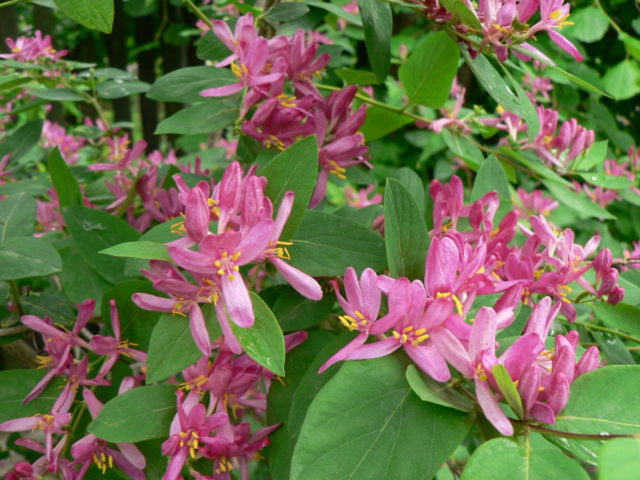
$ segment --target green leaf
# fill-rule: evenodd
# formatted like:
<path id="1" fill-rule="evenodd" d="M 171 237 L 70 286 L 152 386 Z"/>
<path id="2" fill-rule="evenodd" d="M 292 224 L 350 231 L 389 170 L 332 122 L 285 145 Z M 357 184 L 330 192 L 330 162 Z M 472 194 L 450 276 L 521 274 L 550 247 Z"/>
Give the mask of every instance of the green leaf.
<path id="1" fill-rule="evenodd" d="M 113 0 L 54 0 L 56 5 L 68 16 L 85 27 L 105 33 L 111 33 L 114 16 L 114 9 Z"/>
<path id="2" fill-rule="evenodd" d="M 116 79 L 114 80 L 109 80 L 98 85 L 97 92 L 100 97 L 111 100 L 130 96 L 136 94 L 147 92 L 150 88 L 150 84 L 139 80 L 126 80 Z"/>
<path id="3" fill-rule="evenodd" d="M 264 193 L 273 201 L 274 210 L 278 209 L 287 191 L 295 192 L 294 204 L 281 236 L 284 241 L 289 238 L 295 233 L 301 222 L 307 209 L 316 183 L 318 167 L 318 148 L 316 136 L 309 136 L 297 142 L 273 158 L 258 174 L 267 178 L 267 186 Z"/>
<path id="4" fill-rule="evenodd" d="M 634 57 L 635 59 L 640 61 L 640 39 L 622 32 L 618 32 L 619 39 L 623 42 L 628 53 Z"/>
<path id="5" fill-rule="evenodd" d="M 33 315 L 43 318 L 47 316 L 51 318 L 53 322 L 59 323 L 67 327 L 71 327 L 75 321 L 76 317 L 71 302 L 63 296 L 59 295 L 52 295 L 44 293 L 40 293 L 36 295 L 23 295 L 20 300 L 22 308 L 24 314 Z"/>
<path id="6" fill-rule="evenodd" d="M 567 181 L 541 162 L 536 158 L 529 158 L 523 151 L 517 152 L 503 146 L 501 146 L 497 149 L 502 153 L 514 159 L 527 168 L 538 174 L 543 178 L 545 178 L 555 183 L 569 188 L 573 188 L 572 184 Z"/>
<path id="7" fill-rule="evenodd" d="M 476 176 L 471 195 L 471 201 L 475 202 L 484 195 L 493 191 L 496 191 L 500 199 L 500 206 L 496 214 L 496 220 L 502 219 L 504 215 L 513 209 L 508 182 L 504 169 L 495 156 L 490 155 L 481 166 Z"/>
<path id="8" fill-rule="evenodd" d="M 634 185 L 635 185 L 635 182 L 625 177 L 613 176 L 606 173 L 580 173 L 580 176 L 588 183 L 605 188 L 615 190 L 622 190 Z"/>
<path id="9" fill-rule="evenodd" d="M 599 7 L 585 7 L 571 12 L 571 21 L 573 25 L 567 26 L 562 33 L 568 37 L 576 39 L 582 42 L 589 43 L 597 41 L 601 39 L 609 28 L 610 23 L 606 14 Z"/>
<path id="10" fill-rule="evenodd" d="M 482 30 L 482 25 L 477 17 L 462 0 L 440 0 L 440 4 L 459 19 L 462 23 L 476 30 Z"/>
<path id="11" fill-rule="evenodd" d="M 431 35 L 424 41 L 417 46 L 406 61 L 402 64 L 398 72 L 399 78 L 406 90 L 412 102 L 434 108 L 439 108 L 443 106 L 448 98 L 452 83 L 457 71 L 458 62 L 460 51 L 456 42 L 448 36 L 445 31 Z"/>
<path id="12" fill-rule="evenodd" d="M 11 135 L 0 143 L 0 160 L 8 153 L 12 154 L 10 158 L 12 163 L 16 162 L 25 155 L 30 152 L 33 147 L 39 142 L 43 124 L 43 120 L 34 120 L 27 123 L 18 129 Z M 8 194 L 3 191 L 2 194 Z M 11 185 L 8 183 L 7 187 Z"/>
<path id="13" fill-rule="evenodd" d="M 405 375 L 409 385 L 413 391 L 421 400 L 464 412 L 468 412 L 474 409 L 474 405 L 470 400 L 449 387 L 449 385 L 438 382 L 423 374 L 416 366 L 412 364 L 407 367 Z"/>
<path id="14" fill-rule="evenodd" d="M 159 385 L 138 387 L 115 397 L 105 404 L 98 417 L 89 424 L 86 431 L 109 442 L 136 442 L 156 438 L 166 438 L 169 433 L 169 428 L 176 411 L 176 404 L 175 387 L 171 385 Z"/>
<path id="15" fill-rule="evenodd" d="M 158 321 L 161 314 L 158 312 L 144 310 L 134 304 L 131 298 L 134 293 L 144 293 L 157 294 L 157 292 L 153 287 L 151 282 L 144 280 L 130 280 L 119 283 L 105 292 L 101 302 L 101 314 L 103 319 L 110 318 L 110 308 L 109 301 L 113 299 L 116 303 L 117 310 L 119 315 L 122 339 L 137 344 L 136 348 L 146 351 L 149 350 L 150 337 L 154 328 Z M 113 332 L 109 324 L 107 331 L 110 335 Z"/>
<path id="16" fill-rule="evenodd" d="M 288 332 L 302 330 L 320 323 L 332 310 L 335 300 L 333 296 L 328 294 L 324 295 L 322 299 L 318 301 L 314 301 L 302 296 L 290 286 L 284 286 L 283 291 L 278 297 L 272 308 L 273 313 L 283 331 Z"/>
<path id="17" fill-rule="evenodd" d="M 98 252 L 102 254 L 119 257 L 125 257 L 171 261 L 171 258 L 168 253 L 168 249 L 167 245 L 161 243 L 145 241 L 138 241 L 134 242 L 128 242 L 122 243 Z"/>
<path id="18" fill-rule="evenodd" d="M 608 140 L 604 140 L 602 141 L 594 142 L 592 145 L 584 155 L 575 160 L 573 168 L 587 171 L 603 163 L 606 158 L 608 151 Z"/>
<path id="19" fill-rule="evenodd" d="M 412 195 L 398 180 L 387 178 L 384 198 L 385 240 L 386 254 L 390 272 L 393 277 L 406 277 L 412 280 L 423 279 L 425 270 L 425 260 L 429 242 L 429 235 L 424 222 L 423 217 Z"/>
<path id="20" fill-rule="evenodd" d="M 229 49 L 222 42 L 212 31 L 208 31 L 200 40 L 197 46 L 196 55 L 199 59 L 217 62 L 222 60 L 227 57 L 230 53 Z M 228 82 L 218 86 L 222 86 L 233 82 L 233 80 Z M 211 88 L 214 86 L 209 84 L 204 88 Z M 201 68 L 199 67 L 186 67 L 189 68 Z M 227 70 L 225 69 L 217 69 L 220 70 Z M 173 101 L 171 100 L 163 100 L 166 101 Z"/>
<path id="21" fill-rule="evenodd" d="M 288 1 L 286 2 L 278 3 L 273 6 L 265 13 L 263 18 L 269 22 L 274 22 L 276 25 L 281 22 L 287 22 L 293 20 L 302 16 L 309 12 L 309 7 L 302 3 L 294 1 Z"/>
<path id="22" fill-rule="evenodd" d="M 264 301 L 255 292 L 250 292 L 255 318 L 255 322 L 253 326 L 249 328 L 241 328 L 234 323 L 230 322 L 231 327 L 239 342 L 242 346 L 244 350 L 251 358 L 277 375 L 284 376 L 285 352 L 285 346 L 283 333 L 274 315 Z"/>
<path id="23" fill-rule="evenodd" d="M 363 70 L 357 70 L 349 68 L 342 68 L 335 70 L 336 75 L 343 80 L 344 80 L 347 85 L 371 85 L 377 83 L 376 75 L 372 72 Z"/>
<path id="24" fill-rule="evenodd" d="M 606 442 L 599 452 L 598 461 L 598 476 L 599 480 L 612 480 L 631 479 L 635 477 L 640 470 L 640 439 L 636 438 L 616 438 Z"/>
<path id="25" fill-rule="evenodd" d="M 640 67 L 637 61 L 632 59 L 626 59 L 617 64 L 609 69 L 605 75 L 603 80 L 605 89 L 617 100 L 623 100 L 631 98 L 640 93 Z"/>
<path id="26" fill-rule="evenodd" d="M 141 235 L 135 229 L 121 219 L 102 211 L 82 206 L 69 206 L 62 209 L 63 216 L 75 246 L 89 266 L 96 270 L 103 278 L 112 283 L 117 283 L 125 278 L 123 273 L 125 260 L 104 255 L 98 252 L 111 246 L 130 241 L 135 241 Z"/>
<path id="27" fill-rule="evenodd" d="M 236 120 L 238 112 L 238 103 L 236 98 L 227 97 L 196 104 L 186 108 L 163 120 L 157 127 L 154 134 L 175 134 L 188 135 L 210 133 L 220 130 L 230 125 Z"/>
<path id="28" fill-rule="evenodd" d="M 425 194 L 425 187 L 419 175 L 413 170 L 407 167 L 402 167 L 397 170 L 390 173 L 388 177 L 398 180 L 411 194 L 423 218 L 425 215 L 425 205 L 426 201 Z"/>
<path id="29" fill-rule="evenodd" d="M 323 480 L 335 478 L 391 478 L 395 480 L 431 478 L 464 438 L 469 430 L 469 417 L 459 412 L 420 400 L 412 393 L 403 376 L 407 362 L 397 355 L 372 360 L 346 363 L 318 394 L 309 407 L 292 459 L 291 480 Z"/>
<path id="30" fill-rule="evenodd" d="M 0 389 L 3 393 L 0 397 L 0 423 L 13 419 L 27 417 L 48 412 L 55 401 L 59 396 L 62 382 L 55 378 L 44 391 L 36 398 L 23 406 L 24 399 L 42 378 L 46 372 L 37 370 L 21 370 L 8 370 L 0 371 Z"/>
<path id="31" fill-rule="evenodd" d="M 358 27 L 362 27 L 363 26 L 359 16 L 355 14 L 348 12 L 337 5 L 332 3 L 325 2 L 318 0 L 305 0 L 304 3 L 310 6 L 324 10 L 348 21 L 350 23 Z"/>
<path id="32" fill-rule="evenodd" d="M 599 205 L 595 203 L 583 192 L 578 193 L 548 181 L 542 181 L 551 194 L 555 198 L 575 211 L 581 216 L 609 219 L 617 218 Z"/>
<path id="33" fill-rule="evenodd" d="M 636 307 L 623 303 L 615 305 L 610 305 L 602 303 L 596 303 L 588 305 L 595 314 L 597 319 L 601 320 L 606 326 L 623 331 L 632 335 L 640 335 L 640 309 Z"/>
<path id="34" fill-rule="evenodd" d="M 85 99 L 81 94 L 69 88 L 51 88 L 47 89 L 35 89 L 30 91 L 35 97 L 47 100 L 54 101 L 84 101 Z"/>
<path id="35" fill-rule="evenodd" d="M 51 274 L 60 271 L 62 267 L 62 261 L 56 249 L 48 243 L 45 239 L 29 237 L 12 237 L 0 242 L 0 264 L 2 267 L 0 270 L 0 280 L 11 280 L 36 276 L 42 276 Z"/>
<path id="36" fill-rule="evenodd" d="M 193 66 L 179 69 L 164 75 L 156 80 L 146 94 L 147 97 L 157 101 L 189 103 L 203 102 L 206 98 L 200 96 L 200 92 L 206 89 L 228 85 L 233 83 L 238 79 L 227 69 L 210 66 Z"/>
<path id="37" fill-rule="evenodd" d="M 368 267 L 378 271 L 387 267 L 384 242 L 380 236 L 359 224 L 339 216 L 313 210 L 307 212 L 288 249 L 291 256 L 290 264 L 295 267 L 312 276 L 330 276 L 343 275 L 347 267 L 351 266 L 360 271 Z"/>
<path id="38" fill-rule="evenodd" d="M 614 365 L 599 368 L 578 377 L 571 385 L 571 396 L 568 404 L 556 418 L 554 428 L 575 433 L 594 434 L 640 434 L 640 403 L 635 400 L 640 387 L 640 365 Z M 603 441 L 563 439 L 563 446 L 572 452 L 579 453 L 581 458 L 589 461 L 589 454 L 594 464 L 597 457 L 597 452 L 602 445 Z"/>
<path id="39" fill-rule="evenodd" d="M 146 384 L 160 381 L 180 372 L 197 361 L 202 355 L 195 343 L 192 336 L 189 319 L 169 313 L 164 313 L 160 317 L 152 332 L 149 344 Z"/>
<path id="40" fill-rule="evenodd" d="M 88 298 L 93 298 L 97 303 L 101 302 L 103 294 L 112 287 L 112 283 L 103 278 L 98 272 L 91 268 L 80 253 L 74 246 L 60 251 L 63 265 L 62 272 L 59 274 L 61 283 L 66 296 L 74 303 L 80 303 Z"/>
<path id="41" fill-rule="evenodd" d="M 287 376 L 285 382 L 273 382 L 269 390 L 267 398 L 267 424 L 283 424 L 277 430 L 269 435 L 270 444 L 266 454 L 269 465 L 269 472 L 273 480 L 289 480 L 291 457 L 298 434 L 292 431 L 289 422 L 289 414 L 292 409 L 292 402 L 300 384 L 301 379 L 310 368 L 320 349 L 334 338 L 334 334 L 325 330 L 312 330 L 304 343 L 287 353 L 285 365 Z"/>
<path id="42" fill-rule="evenodd" d="M 367 52 L 372 69 L 375 74 L 378 83 L 383 83 L 389 73 L 390 65 L 390 48 L 391 36 L 393 25 L 392 13 L 390 4 L 376 0 L 358 0 L 358 4 L 364 28 L 365 42 Z"/>
<path id="43" fill-rule="evenodd" d="M 505 438 L 495 438 L 484 443 L 476 450 L 468 461 L 461 476 L 461 480 L 546 480 L 550 479 L 559 480 L 588 480 L 589 476 L 578 464 L 552 445 L 537 436 L 533 435 L 532 445 L 526 446 Z"/>
<path id="44" fill-rule="evenodd" d="M 26 193 L 19 193 L 8 197 L 0 201 L 0 242 L 9 238 L 19 236 L 29 236 L 33 234 L 36 216 L 36 202 L 30 194 Z"/>
<path id="45" fill-rule="evenodd" d="M 485 160 L 483 153 L 477 146 L 462 136 L 451 132 L 448 130 L 443 130 L 441 135 L 451 152 L 465 161 L 472 169 L 477 171 Z"/>
<path id="46" fill-rule="evenodd" d="M 54 148 L 49 155 L 48 160 L 48 168 L 51 178 L 51 182 L 55 189 L 59 199 L 60 207 L 73 206 L 77 206 L 82 205 L 82 194 L 77 182 L 71 171 L 62 157 L 58 148 Z"/>
<path id="47" fill-rule="evenodd" d="M 491 370 L 500 391 L 510 407 L 519 418 L 524 418 L 524 412 L 521 398 L 518 392 L 516 384 L 515 384 L 505 366 L 501 364 L 496 364 Z"/>
<path id="48" fill-rule="evenodd" d="M 365 121 L 360 130 L 369 142 L 383 137 L 407 124 L 414 122 L 412 118 L 402 114 L 393 112 L 381 107 L 373 106 L 367 109 Z"/>

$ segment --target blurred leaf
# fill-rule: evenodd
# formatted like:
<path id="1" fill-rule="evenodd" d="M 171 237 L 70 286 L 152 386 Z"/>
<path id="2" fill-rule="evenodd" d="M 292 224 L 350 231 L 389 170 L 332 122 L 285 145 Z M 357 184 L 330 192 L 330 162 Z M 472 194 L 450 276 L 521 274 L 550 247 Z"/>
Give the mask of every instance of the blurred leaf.
<path id="1" fill-rule="evenodd" d="M 304 15 L 309 11 L 309 7 L 302 3 L 294 1 L 288 1 L 286 2 L 278 3 L 274 5 L 265 13 L 263 18 L 270 23 L 273 22 L 277 25 L 278 23 L 291 21 Z"/>
<path id="2" fill-rule="evenodd" d="M 359 15 L 354 14 L 348 12 L 337 5 L 332 3 L 328 3 L 318 0 L 305 0 L 304 3 L 312 7 L 319 8 L 324 10 L 346 20 L 350 23 L 358 27 L 362 27 L 363 26 Z"/>
<path id="3" fill-rule="evenodd" d="M 114 16 L 114 9 L 113 0 L 54 0 L 56 5 L 68 16 L 85 27 L 105 33 L 111 33 Z"/>
<path id="4" fill-rule="evenodd" d="M 390 4 L 376 0 L 358 0 L 358 4 L 364 28 L 366 50 L 368 55 L 370 64 L 375 75 L 378 83 L 383 83 L 389 73 L 390 65 L 390 44 L 393 25 L 392 13 Z"/>
<path id="5" fill-rule="evenodd" d="M 50 88 L 48 89 L 35 89 L 30 91 L 35 97 L 40 98 L 47 100 L 54 101 L 84 101 L 85 99 L 81 94 L 69 88 Z"/>
<path id="6" fill-rule="evenodd" d="M 121 98 L 141 93 L 145 93 L 149 90 L 151 85 L 148 83 L 137 80 L 126 80 L 117 79 L 113 80 L 109 80 L 98 85 L 97 90 L 98 95 L 102 98 L 109 99 L 109 100 Z"/>
<path id="7" fill-rule="evenodd" d="M 604 140 L 602 141 L 594 142 L 584 155 L 576 159 L 573 165 L 573 169 L 578 169 L 587 171 L 603 163 L 606 158 L 608 151 L 608 140 Z"/>
<path id="8" fill-rule="evenodd" d="M 62 262 L 57 250 L 48 243 L 45 239 L 29 237 L 12 237 L 0 242 L 0 264 L 2 267 L 0 270 L 0 280 L 13 280 L 23 278 L 48 275 L 60 271 L 62 267 Z"/>
<path id="9" fill-rule="evenodd" d="M 372 72 L 363 70 L 358 70 L 347 68 L 335 69 L 336 75 L 343 80 L 344 80 L 347 85 L 371 85 L 377 83 L 376 75 Z"/>
<path id="10" fill-rule="evenodd" d="M 617 218 L 599 205 L 595 203 L 583 192 L 576 192 L 548 181 L 542 181 L 553 197 L 577 212 L 580 216 L 609 219 Z"/>
<path id="11" fill-rule="evenodd" d="M 617 190 L 621 190 L 635 185 L 635 182 L 625 177 L 610 175 L 606 173 L 580 173 L 580 176 L 587 182 L 593 185 L 600 186 L 607 189 Z"/>
<path id="12" fill-rule="evenodd" d="M 456 75 L 460 51 L 456 42 L 448 36 L 447 32 L 441 32 L 431 35 L 414 49 L 410 56 L 401 66 L 398 72 L 399 78 L 406 89 L 412 102 L 434 108 L 439 108 L 443 106 L 448 98 L 453 80 Z"/>
<path id="13" fill-rule="evenodd" d="M 623 100 L 631 98 L 640 93 L 640 68 L 636 60 L 626 59 L 612 67 L 610 67 L 605 75 L 603 80 L 605 88 L 616 100 Z"/>
<path id="14" fill-rule="evenodd" d="M 22 236 L 26 237 L 33 234 L 36 217 L 36 202 L 30 194 L 26 193 L 19 193 L 0 200 L 0 242 L 12 237 Z"/>
<path id="15" fill-rule="evenodd" d="M 459 19 L 462 23 L 473 29 L 478 30 L 482 30 L 482 25 L 477 17 L 462 0 L 440 0 L 440 4 Z"/>
<path id="16" fill-rule="evenodd" d="M 601 39 L 609 28 L 610 23 L 608 17 L 600 8 L 594 6 L 582 8 L 571 12 L 571 21 L 573 25 L 567 26 L 562 32 L 565 36 L 576 39 L 582 42 L 589 43 L 597 41 Z"/>
<path id="17" fill-rule="evenodd" d="M 0 160 L 7 154 L 11 154 L 10 161 L 14 164 L 25 155 L 30 152 L 32 148 L 36 146 L 40 139 L 43 125 L 43 121 L 39 119 L 37 120 L 32 120 L 16 130 L 13 134 L 4 138 L 0 144 Z M 12 184 L 7 184 L 5 188 L 10 186 Z M 5 190 L 1 194 L 7 194 Z"/>

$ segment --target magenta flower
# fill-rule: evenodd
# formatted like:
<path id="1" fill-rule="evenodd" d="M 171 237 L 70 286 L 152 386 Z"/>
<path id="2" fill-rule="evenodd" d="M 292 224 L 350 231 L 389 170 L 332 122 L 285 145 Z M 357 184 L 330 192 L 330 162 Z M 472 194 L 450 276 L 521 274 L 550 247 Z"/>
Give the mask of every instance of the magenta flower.
<path id="1" fill-rule="evenodd" d="M 578 61 L 582 61 L 583 57 L 572 43 L 565 37 L 556 31 L 564 26 L 574 24 L 568 20 L 570 9 L 570 5 L 562 0 L 540 0 L 540 20 L 527 31 L 527 35 L 530 37 L 541 31 L 547 31 L 551 39 L 563 50 L 570 54 Z"/>

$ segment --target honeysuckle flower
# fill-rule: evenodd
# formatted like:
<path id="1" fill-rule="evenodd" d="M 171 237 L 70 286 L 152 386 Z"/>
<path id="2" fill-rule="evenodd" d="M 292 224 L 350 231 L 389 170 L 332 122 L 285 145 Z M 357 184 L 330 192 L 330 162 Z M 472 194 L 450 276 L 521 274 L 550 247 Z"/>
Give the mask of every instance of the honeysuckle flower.
<path id="1" fill-rule="evenodd" d="M 532 36 L 541 31 L 546 31 L 553 42 L 557 44 L 560 48 L 570 54 L 578 61 L 582 61 L 583 57 L 572 43 L 565 37 L 556 31 L 566 25 L 573 25 L 573 22 L 567 21 L 570 13 L 570 4 L 563 1 L 565 0 L 540 0 L 540 20 L 527 31 L 527 36 Z"/>
<path id="2" fill-rule="evenodd" d="M 138 361 L 146 361 L 147 356 L 146 353 L 131 347 L 129 341 L 122 341 L 119 316 L 115 300 L 109 300 L 110 308 L 111 323 L 114 337 L 103 336 L 97 334 L 93 336 L 89 344 L 92 351 L 97 354 L 109 357 L 102 365 L 96 377 L 103 378 L 109 372 L 121 355 L 133 358 Z"/>
<path id="3" fill-rule="evenodd" d="M 520 218 L 528 218 L 532 215 L 541 215 L 548 216 L 552 211 L 558 207 L 559 203 L 549 196 L 544 195 L 541 190 L 535 190 L 531 192 L 528 192 L 521 188 L 517 189 L 518 198 L 522 204 L 522 209 L 517 204 L 516 207 Z"/>
<path id="4" fill-rule="evenodd" d="M 19 418 L 6 421 L 0 424 L 0 431 L 11 432 L 16 432 L 40 430 L 44 431 L 45 437 L 45 454 L 49 472 L 57 472 L 58 457 L 59 453 L 54 451 L 53 442 L 53 435 L 65 433 L 64 427 L 70 423 L 72 416 L 69 410 L 75 398 L 75 393 L 69 384 L 63 390 L 47 414 L 39 414 L 29 417 Z"/>
<path id="5" fill-rule="evenodd" d="M 79 150 L 85 145 L 85 140 L 81 137 L 77 137 L 67 133 L 63 127 L 56 123 L 45 120 L 43 126 L 42 132 L 43 146 L 47 148 L 51 148 L 58 147 L 63 158 L 69 164 L 73 164 L 77 162 L 79 155 Z"/>
<path id="6" fill-rule="evenodd" d="M 210 435 L 212 431 L 219 428 L 229 422 L 226 413 L 216 413 L 212 415 L 207 415 L 204 406 L 200 404 L 195 405 L 188 412 L 183 408 L 182 400 L 184 395 L 183 391 L 177 391 L 176 396 L 178 424 L 170 430 L 170 436 L 162 445 L 162 454 L 171 457 L 166 471 L 162 478 L 166 480 L 174 480 L 180 477 L 180 473 L 188 457 L 195 459 L 199 455 L 202 445 L 215 440 Z"/>
<path id="7" fill-rule="evenodd" d="M 95 300 L 89 299 L 78 306 L 78 313 L 76 321 L 71 331 L 61 326 L 57 329 L 48 318 L 42 319 L 32 315 L 26 315 L 21 318 L 22 323 L 34 330 L 42 334 L 45 339 L 45 351 L 50 355 L 37 357 L 43 368 L 48 366 L 49 370 L 26 397 L 23 403 L 27 403 L 38 396 L 55 376 L 59 376 L 73 361 L 72 348 L 78 346 L 90 350 L 90 345 L 79 336 L 80 331 L 84 328 L 93 314 L 95 304 Z"/>
<path id="8" fill-rule="evenodd" d="M 109 447 L 106 441 L 91 434 L 88 434 L 77 441 L 69 448 L 74 459 L 72 466 L 80 465 L 80 469 L 73 473 L 73 480 L 82 480 L 93 462 L 104 476 L 108 468 L 113 468 L 115 463 L 128 477 L 137 480 L 143 480 L 145 477 L 144 470 L 147 461 L 138 448 L 132 443 L 116 443 L 117 450 Z M 103 405 L 91 390 L 85 388 L 82 393 L 92 418 L 96 418 L 102 409 Z M 124 392 L 121 385 L 119 395 Z"/>
<path id="9" fill-rule="evenodd" d="M 42 36 L 42 34 L 38 29 L 33 37 L 21 36 L 14 40 L 10 38 L 6 38 L 6 43 L 9 48 L 11 53 L 5 54 L 0 54 L 0 58 L 14 59 L 18 61 L 27 62 L 41 58 L 50 59 L 56 61 L 67 54 L 67 50 L 57 51 L 53 48 L 52 44 L 51 35 Z"/>

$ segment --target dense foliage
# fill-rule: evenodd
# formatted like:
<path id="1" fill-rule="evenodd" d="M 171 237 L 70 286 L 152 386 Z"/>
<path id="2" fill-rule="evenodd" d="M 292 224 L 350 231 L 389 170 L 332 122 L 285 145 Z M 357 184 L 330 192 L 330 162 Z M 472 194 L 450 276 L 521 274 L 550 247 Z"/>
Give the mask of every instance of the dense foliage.
<path id="1" fill-rule="evenodd" d="M 640 146 L 637 99 L 640 92 L 640 15 L 634 2 L 568 2 L 557 0 L 411 0 L 202 2 L 163 0 L 10 0 L 0 3 L 0 32 L 8 47 L 0 56 L 0 373 L 0 473 L 11 479 L 156 478 L 313 480 L 318 479 L 625 479 L 637 476 L 640 427 L 640 273 Z"/>

